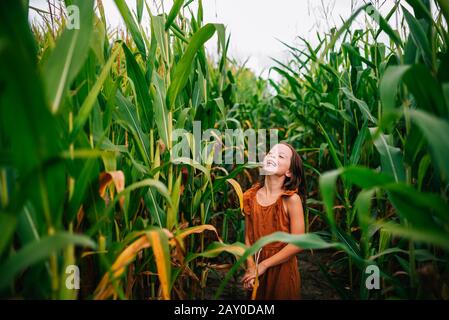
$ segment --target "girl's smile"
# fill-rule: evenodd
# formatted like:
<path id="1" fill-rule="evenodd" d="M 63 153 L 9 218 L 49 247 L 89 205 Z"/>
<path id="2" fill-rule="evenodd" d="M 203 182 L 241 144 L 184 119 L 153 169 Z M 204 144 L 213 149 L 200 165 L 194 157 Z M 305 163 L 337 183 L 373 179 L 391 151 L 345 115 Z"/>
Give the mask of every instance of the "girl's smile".
<path id="1" fill-rule="evenodd" d="M 268 153 L 265 157 L 263 161 L 263 169 L 266 175 L 289 175 L 289 170 L 291 161 L 292 153 L 289 147 L 282 144 L 276 144 Z"/>

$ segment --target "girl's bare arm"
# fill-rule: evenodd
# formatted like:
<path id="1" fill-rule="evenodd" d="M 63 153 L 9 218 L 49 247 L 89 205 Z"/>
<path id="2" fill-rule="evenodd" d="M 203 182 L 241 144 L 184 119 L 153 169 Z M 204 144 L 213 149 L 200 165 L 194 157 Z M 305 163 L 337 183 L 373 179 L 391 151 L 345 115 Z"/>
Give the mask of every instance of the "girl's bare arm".
<path id="1" fill-rule="evenodd" d="M 290 233 L 295 234 L 302 234 L 305 232 L 304 219 L 303 206 L 302 208 L 301 198 L 296 194 L 288 198 L 287 203 L 287 211 L 289 215 L 290 219 Z M 271 267 L 282 263 L 286 261 L 298 253 L 302 251 L 302 249 L 292 244 L 288 244 L 278 252 L 272 256 L 260 262 L 267 267 Z"/>

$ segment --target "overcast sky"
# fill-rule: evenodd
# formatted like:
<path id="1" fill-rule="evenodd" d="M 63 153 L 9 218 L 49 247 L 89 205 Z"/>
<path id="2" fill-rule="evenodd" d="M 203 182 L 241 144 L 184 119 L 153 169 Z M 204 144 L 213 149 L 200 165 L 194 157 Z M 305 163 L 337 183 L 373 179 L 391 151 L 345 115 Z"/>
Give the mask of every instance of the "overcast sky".
<path id="1" fill-rule="evenodd" d="M 341 18 L 348 18 L 353 10 L 363 4 L 366 0 L 203 0 L 204 22 L 223 23 L 231 35 L 229 55 L 242 63 L 247 59 L 249 59 L 246 65 L 265 77 L 268 75 L 268 68 L 274 64 L 270 57 L 285 61 L 288 55 L 284 47 L 276 38 L 290 44 L 299 45 L 298 35 L 316 44 L 316 32 L 328 30 L 335 25 L 342 26 Z M 103 0 L 108 25 L 111 29 L 124 24 L 113 0 Z M 394 4 L 394 0 L 372 1 L 380 7 L 380 11 L 384 16 Z M 146 0 L 153 13 L 161 13 L 160 0 Z M 48 9 L 47 0 L 31 0 L 30 5 L 44 9 Z M 216 49 L 216 39 L 215 37 L 206 44 L 209 53 L 213 53 Z M 353 26 L 363 27 L 366 18 L 361 16 Z M 166 12 L 170 10 L 173 1 L 164 0 L 163 4 Z M 131 10 L 135 12 L 135 0 L 126 0 Z M 197 0 L 188 6 L 196 13 Z M 144 15 L 143 26 L 147 25 L 148 14 Z M 36 17 L 35 13 L 31 12 L 31 17 Z M 186 17 L 191 15 L 185 11 Z M 390 22 L 395 26 L 395 20 Z"/>

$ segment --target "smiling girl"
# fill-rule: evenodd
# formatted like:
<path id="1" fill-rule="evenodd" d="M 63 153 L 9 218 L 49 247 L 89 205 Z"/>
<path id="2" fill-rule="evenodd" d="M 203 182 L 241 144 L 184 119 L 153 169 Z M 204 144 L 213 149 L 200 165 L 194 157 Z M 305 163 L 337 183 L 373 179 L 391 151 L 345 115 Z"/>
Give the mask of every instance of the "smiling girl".
<path id="1" fill-rule="evenodd" d="M 245 231 L 245 242 L 247 246 L 251 246 L 260 238 L 277 231 L 287 232 L 293 234 L 304 234 L 304 217 L 303 210 L 306 199 L 306 182 L 301 158 L 291 145 L 281 142 L 273 147 L 263 160 L 262 173 L 260 180 L 244 193 Z M 264 246 L 256 257 L 256 264 L 252 259 L 248 259 L 247 270 L 242 279 L 244 289 L 253 290 L 256 274 L 256 267 L 258 272 L 259 286 L 256 293 L 256 300 L 279 299 L 301 299 L 300 286 L 301 282 L 296 254 L 303 250 L 293 245 L 280 242 L 275 242 Z"/>

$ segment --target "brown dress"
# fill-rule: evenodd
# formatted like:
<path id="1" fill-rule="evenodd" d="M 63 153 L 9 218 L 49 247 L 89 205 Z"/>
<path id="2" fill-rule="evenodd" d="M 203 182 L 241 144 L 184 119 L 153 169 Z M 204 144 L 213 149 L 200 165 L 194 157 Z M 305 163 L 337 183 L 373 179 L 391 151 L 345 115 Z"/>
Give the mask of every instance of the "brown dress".
<path id="1" fill-rule="evenodd" d="M 282 200 L 283 196 L 289 196 L 297 192 L 296 190 L 286 191 L 279 197 L 276 202 L 268 206 L 263 206 L 258 203 L 256 196 L 256 192 L 261 186 L 258 182 L 249 189 L 243 194 L 244 210 L 246 215 L 245 232 L 248 236 L 251 245 L 255 243 L 259 238 L 270 234 L 277 231 L 290 232 L 290 220 L 288 214 L 285 210 Z M 296 254 L 287 261 L 269 268 L 259 278 L 259 285 L 256 296 L 256 300 L 296 300 L 301 298 L 300 288 L 301 282 Z M 281 242 L 274 242 L 264 246 L 261 251 L 258 262 L 260 262 L 278 252 L 288 244 Z M 248 291 L 247 298 L 251 298 L 251 291 Z"/>

